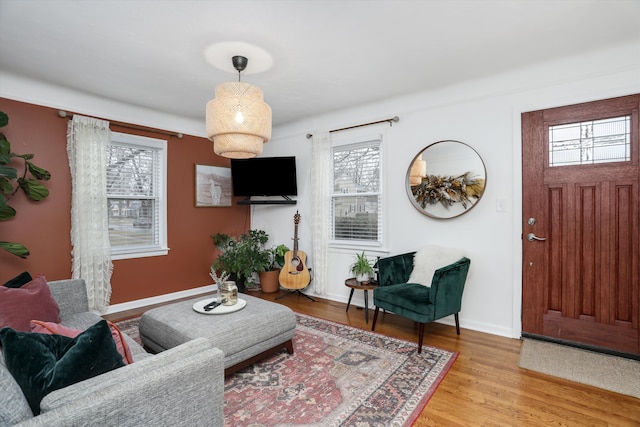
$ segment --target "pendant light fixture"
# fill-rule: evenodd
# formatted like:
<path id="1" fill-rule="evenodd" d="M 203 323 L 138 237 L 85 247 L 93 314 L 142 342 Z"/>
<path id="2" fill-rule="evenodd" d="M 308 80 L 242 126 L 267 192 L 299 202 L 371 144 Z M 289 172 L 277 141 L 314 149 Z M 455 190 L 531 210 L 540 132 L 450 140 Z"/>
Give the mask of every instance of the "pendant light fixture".
<path id="1" fill-rule="evenodd" d="M 206 127 L 207 137 L 214 143 L 214 152 L 218 155 L 229 158 L 252 158 L 262 153 L 264 144 L 270 139 L 272 128 L 272 115 L 271 108 L 264 101 L 263 91 L 257 87 L 240 81 L 240 73 L 247 67 L 248 59 L 243 56 L 233 56 L 232 60 L 233 66 L 238 72 L 238 82 L 221 83 L 216 87 L 215 98 L 207 103 L 206 110 Z"/>

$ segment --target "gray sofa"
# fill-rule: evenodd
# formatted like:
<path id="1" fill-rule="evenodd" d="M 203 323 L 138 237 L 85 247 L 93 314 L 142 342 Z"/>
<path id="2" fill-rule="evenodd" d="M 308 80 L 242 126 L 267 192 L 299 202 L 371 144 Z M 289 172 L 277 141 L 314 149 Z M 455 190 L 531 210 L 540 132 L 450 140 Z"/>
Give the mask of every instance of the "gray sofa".
<path id="1" fill-rule="evenodd" d="M 0 426 L 10 425 L 27 426 L 139 426 L 143 425 L 164 426 L 189 426 L 196 425 L 223 426 L 223 410 L 224 354 L 204 338 L 195 339 L 157 355 L 150 355 L 130 337 L 125 336 L 131 350 L 135 362 L 98 376 L 55 391 L 45 396 L 41 403 L 41 414 L 34 417 L 19 387 L 4 365 L 4 359 L 0 352 Z M 62 280 L 49 283 L 53 295 L 59 305 L 62 325 L 77 329 L 85 329 L 101 319 L 99 315 L 88 310 L 86 287 L 83 280 Z"/>

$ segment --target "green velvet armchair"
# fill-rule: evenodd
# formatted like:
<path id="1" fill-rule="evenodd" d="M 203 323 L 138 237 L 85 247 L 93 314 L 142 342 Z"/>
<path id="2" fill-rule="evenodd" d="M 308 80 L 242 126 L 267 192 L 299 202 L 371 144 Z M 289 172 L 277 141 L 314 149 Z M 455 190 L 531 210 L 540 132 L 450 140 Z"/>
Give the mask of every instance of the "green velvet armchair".
<path id="1" fill-rule="evenodd" d="M 419 323 L 418 353 L 421 354 L 425 324 L 453 314 L 455 318 L 456 332 L 460 335 L 459 318 L 458 314 L 461 308 L 461 300 L 471 260 L 463 256 L 456 262 L 437 268 L 434 273 L 429 287 L 419 283 L 407 283 L 412 275 L 415 252 L 378 259 L 379 276 L 379 285 L 374 291 L 374 299 L 375 311 L 372 326 L 372 332 L 375 328 L 380 308 Z"/>

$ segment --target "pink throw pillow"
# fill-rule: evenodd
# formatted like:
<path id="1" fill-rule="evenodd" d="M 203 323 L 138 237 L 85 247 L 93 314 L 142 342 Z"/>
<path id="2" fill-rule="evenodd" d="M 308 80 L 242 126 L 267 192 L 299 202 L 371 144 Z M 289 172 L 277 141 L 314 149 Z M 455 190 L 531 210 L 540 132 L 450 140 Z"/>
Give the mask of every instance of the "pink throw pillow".
<path id="1" fill-rule="evenodd" d="M 59 307 L 52 295 L 44 275 L 39 275 L 30 282 L 19 288 L 9 288 L 4 286 L 0 286 L 0 328 L 8 327 L 21 332 L 30 332 L 30 321 L 33 319 L 52 322 L 60 322 L 59 311 Z"/>
<path id="2" fill-rule="evenodd" d="M 57 323 L 39 321 L 34 319 L 30 323 L 31 332 L 46 334 L 54 334 L 66 336 L 70 338 L 74 338 L 84 331 L 65 327 Z M 129 347 L 122 333 L 116 325 L 111 322 L 107 321 L 111 331 L 118 353 L 122 354 L 123 362 L 127 364 L 133 363 L 133 357 Z"/>

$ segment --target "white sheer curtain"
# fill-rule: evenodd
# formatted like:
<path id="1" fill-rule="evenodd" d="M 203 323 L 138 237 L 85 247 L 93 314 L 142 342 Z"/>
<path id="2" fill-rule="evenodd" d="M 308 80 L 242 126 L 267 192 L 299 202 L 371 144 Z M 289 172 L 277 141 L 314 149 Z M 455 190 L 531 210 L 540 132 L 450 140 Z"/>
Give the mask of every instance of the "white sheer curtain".
<path id="1" fill-rule="evenodd" d="M 90 309 L 104 312 L 109 304 L 111 293 L 110 280 L 113 268 L 108 230 L 108 215 L 106 173 L 106 148 L 110 140 L 109 122 L 97 119 L 74 115 L 68 124 L 67 141 L 67 151 L 71 173 L 72 189 L 71 219 L 72 267 L 72 277 L 85 279 Z"/>
<path id="2" fill-rule="evenodd" d="M 330 228 L 330 201 L 331 163 L 331 140 L 329 132 L 313 132 L 312 149 L 311 184 L 312 194 L 312 244 L 314 290 L 319 295 L 326 295 L 328 288 L 327 276 L 328 262 L 328 247 Z"/>

